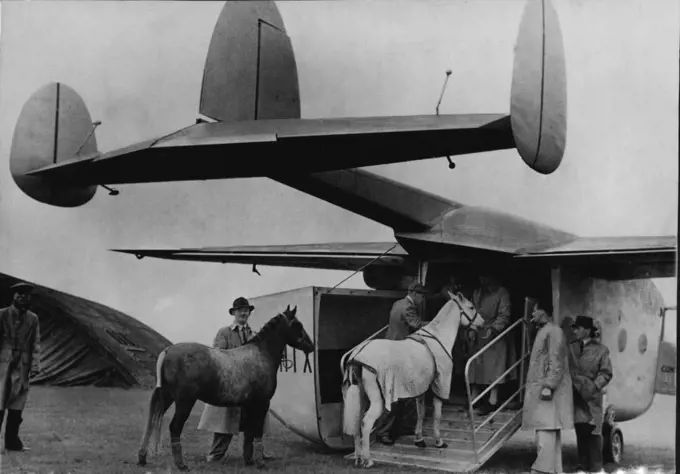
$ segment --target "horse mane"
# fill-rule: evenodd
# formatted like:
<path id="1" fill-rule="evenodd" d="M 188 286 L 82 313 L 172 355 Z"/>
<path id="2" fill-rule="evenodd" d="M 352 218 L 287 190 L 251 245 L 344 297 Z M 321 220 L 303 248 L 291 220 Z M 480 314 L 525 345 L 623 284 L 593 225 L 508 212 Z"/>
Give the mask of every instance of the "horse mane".
<path id="1" fill-rule="evenodd" d="M 270 332 L 276 329 L 281 319 L 286 317 L 283 313 L 279 313 L 268 321 L 253 337 L 246 342 L 246 344 L 255 343 L 260 341 L 266 338 Z"/>

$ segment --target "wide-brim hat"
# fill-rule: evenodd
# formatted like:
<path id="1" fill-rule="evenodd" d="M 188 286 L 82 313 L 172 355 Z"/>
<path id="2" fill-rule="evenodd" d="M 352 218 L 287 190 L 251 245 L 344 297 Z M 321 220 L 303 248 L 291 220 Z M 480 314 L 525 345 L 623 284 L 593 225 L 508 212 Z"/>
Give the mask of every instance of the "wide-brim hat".
<path id="1" fill-rule="evenodd" d="M 35 289 L 34 285 L 24 282 L 20 282 L 13 285 L 9 289 L 14 293 L 21 292 L 25 293 L 29 293 L 33 291 Z"/>
<path id="2" fill-rule="evenodd" d="M 238 297 L 240 298 L 235 299 L 233 303 L 232 308 L 229 309 L 229 313 L 233 315 L 233 311 L 237 309 L 246 308 L 248 308 L 251 312 L 254 310 L 254 306 L 250 304 L 249 303 L 247 299 L 243 297 Z"/>
<path id="3" fill-rule="evenodd" d="M 593 318 L 587 316 L 579 315 L 572 324 L 572 328 L 580 327 L 586 329 L 591 330 L 595 327 Z"/>

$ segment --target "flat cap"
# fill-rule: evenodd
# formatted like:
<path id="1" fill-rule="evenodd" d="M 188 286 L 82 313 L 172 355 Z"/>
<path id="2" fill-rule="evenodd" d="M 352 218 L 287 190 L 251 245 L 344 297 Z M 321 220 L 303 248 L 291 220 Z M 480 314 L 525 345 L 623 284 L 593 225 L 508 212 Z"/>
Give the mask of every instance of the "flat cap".
<path id="1" fill-rule="evenodd" d="M 14 292 L 32 292 L 35 288 L 34 286 L 28 283 L 24 282 L 20 282 L 11 286 L 10 289 Z"/>
<path id="2" fill-rule="evenodd" d="M 420 293 L 427 293 L 426 289 L 421 283 L 417 282 L 413 282 L 408 286 L 408 291 Z"/>

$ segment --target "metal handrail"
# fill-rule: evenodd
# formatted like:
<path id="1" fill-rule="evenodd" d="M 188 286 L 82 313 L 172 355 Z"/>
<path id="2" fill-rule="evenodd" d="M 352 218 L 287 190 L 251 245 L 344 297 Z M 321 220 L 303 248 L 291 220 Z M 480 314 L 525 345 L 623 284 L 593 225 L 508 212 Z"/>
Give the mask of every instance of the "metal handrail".
<path id="1" fill-rule="evenodd" d="M 342 373 L 346 357 L 351 353 L 360 345 L 366 342 L 375 338 L 380 334 L 385 331 L 386 331 L 389 326 L 389 325 L 390 324 L 386 325 L 376 332 L 347 351 L 342 357 L 340 363 L 340 369 Z"/>
<path id="2" fill-rule="evenodd" d="M 479 456 L 477 448 L 477 433 L 479 429 L 488 423 L 503 409 L 508 405 L 510 401 L 516 397 L 518 393 L 522 391 L 524 387 L 524 360 L 529 356 L 529 352 L 524 353 L 526 349 L 526 329 L 522 334 L 522 355 L 519 360 L 515 363 L 500 376 L 473 400 L 469 380 L 469 372 L 472 362 L 478 358 L 492 346 L 505 337 L 520 324 L 525 324 L 524 318 L 520 318 L 503 331 L 480 350 L 471 356 L 468 360 L 465 367 L 465 377 L 469 416 L 471 427 L 473 449 L 476 463 L 478 462 Z M 474 411 L 473 406 L 478 402 L 494 387 L 500 383 L 500 381 L 520 364 L 522 365 L 521 371 L 520 385 L 519 389 L 501 405 L 496 411 L 489 415 L 483 423 L 479 427 L 475 427 Z M 488 445 L 487 441 L 482 448 Z"/>
<path id="3" fill-rule="evenodd" d="M 465 374 L 466 384 L 469 385 L 469 371 L 472 361 L 478 358 L 492 346 L 494 345 L 520 324 L 524 323 L 524 319 L 519 319 L 512 324 L 481 349 L 468 359 L 465 368 Z M 505 373 L 479 395 L 471 404 L 473 405 L 483 398 L 483 396 L 491 390 L 506 374 Z"/>
<path id="4" fill-rule="evenodd" d="M 495 411 L 488 416 L 487 419 L 476 428 L 475 427 L 475 432 L 488 423 L 496 415 L 504 408 L 509 404 L 510 400 L 516 396 L 520 392 L 523 387 L 523 383 L 522 386 L 510 397 Z M 496 379 L 499 380 L 503 378 L 507 375 L 513 370 L 521 363 L 527 358 L 529 357 L 529 353 L 526 353 L 505 372 L 500 376 Z"/>

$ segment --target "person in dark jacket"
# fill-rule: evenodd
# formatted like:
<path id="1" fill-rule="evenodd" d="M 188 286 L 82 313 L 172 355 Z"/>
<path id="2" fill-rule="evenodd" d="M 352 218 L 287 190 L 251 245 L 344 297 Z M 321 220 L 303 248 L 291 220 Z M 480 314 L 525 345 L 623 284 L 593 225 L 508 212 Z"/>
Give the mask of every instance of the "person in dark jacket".
<path id="1" fill-rule="evenodd" d="M 571 346 L 570 368 L 574 392 L 574 425 L 576 433 L 578 455 L 580 464 L 579 469 L 588 472 L 600 472 L 603 468 L 603 450 L 602 427 L 604 419 L 604 409 L 603 405 L 604 389 L 612 380 L 613 372 L 608 348 L 600 342 L 600 330 L 597 324 L 591 317 L 583 316 L 578 316 L 572 325 L 574 335 L 576 340 Z"/>
<path id="2" fill-rule="evenodd" d="M 423 320 L 421 315 L 423 302 L 426 289 L 422 284 L 415 282 L 409 286 L 407 296 L 395 302 L 391 309 L 389 323 L 385 338 L 391 340 L 403 340 L 426 324 Z M 386 421 L 379 431 L 379 439 L 383 444 L 392 445 L 401 433 L 404 414 L 409 400 L 401 400 L 392 405 L 390 412 L 386 416 Z"/>

